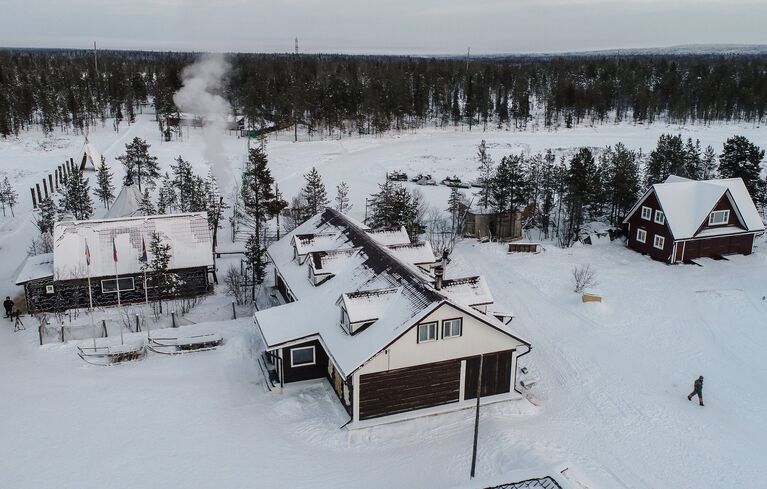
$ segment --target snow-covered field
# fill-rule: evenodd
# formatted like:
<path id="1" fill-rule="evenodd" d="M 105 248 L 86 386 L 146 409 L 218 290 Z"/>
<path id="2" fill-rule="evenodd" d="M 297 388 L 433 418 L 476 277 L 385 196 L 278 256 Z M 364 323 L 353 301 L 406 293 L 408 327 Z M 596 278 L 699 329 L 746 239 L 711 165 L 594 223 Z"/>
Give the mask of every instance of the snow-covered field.
<path id="1" fill-rule="evenodd" d="M 498 304 L 514 310 L 516 331 L 533 344 L 533 352 L 519 360 L 540 381 L 530 390 L 535 404 L 526 400 L 495 404 L 482 409 L 478 475 L 493 478 L 512 471 L 570 467 L 569 473 L 589 489 L 760 487 L 767 467 L 767 394 L 761 389 L 767 380 L 767 361 L 762 351 L 767 342 L 767 243 L 763 239 L 754 255 L 722 261 L 704 260 L 702 266 L 664 266 L 604 239 L 594 245 L 562 250 L 549 245 L 541 255 L 507 255 L 499 245 L 462 241 L 450 267 L 485 274 Z M 215 298 L 202 305 L 197 321 L 215 321 L 184 327 L 184 333 L 217 331 L 227 340 L 218 351 L 175 357 L 150 356 L 142 361 L 110 368 L 91 367 L 76 358 L 74 344 L 37 346 L 37 333 L 27 317 L 27 331 L 13 334 L 9 321 L 0 326 L 0 487 L 19 488 L 59 487 L 370 487 L 447 488 L 465 483 L 469 473 L 473 412 L 465 411 L 354 431 L 339 429 L 348 419 L 330 388 L 321 383 L 290 387 L 280 395 L 266 393 L 253 356 L 255 337 L 249 318 L 229 322 L 226 302 Z M 726 138 L 737 132 L 764 146 L 767 130 L 752 126 L 681 127 L 612 125 L 547 132 L 425 130 L 412 134 L 293 143 L 283 134 L 266 145 L 274 174 L 286 198 L 294 195 L 303 183 L 302 174 L 317 165 L 333 197 L 335 184 L 346 179 L 352 190 L 353 216 L 364 216 L 364 199 L 389 170 L 475 177 L 475 147 L 484 137 L 495 159 L 510 152 L 556 149 L 567 152 L 579 146 L 600 147 L 618 142 L 649 152 L 663 132 L 681 133 L 719 149 Z M 17 140 L 0 140 L 0 179 L 5 175 L 18 184 L 21 201 L 16 218 L 0 219 L 0 280 L 3 296 L 21 293 L 11 282 L 34 232 L 27 188 L 67 157 L 77 157 L 82 137 L 29 133 Z M 111 163 L 133 136 L 147 138 L 165 168 L 180 154 L 204 174 L 203 142 L 193 129 L 180 142 L 163 143 L 150 116 L 142 116 L 137 123 L 116 133 L 109 127 L 91 133 L 90 139 Z M 571 289 L 571 267 L 590 263 L 596 270 L 605 303 L 581 304 Z M 230 135 L 223 141 L 235 175 L 246 154 L 246 140 Z M 695 376 L 705 375 L 705 408 L 685 399 Z M 447 188 L 422 188 L 431 206 L 446 208 Z"/>

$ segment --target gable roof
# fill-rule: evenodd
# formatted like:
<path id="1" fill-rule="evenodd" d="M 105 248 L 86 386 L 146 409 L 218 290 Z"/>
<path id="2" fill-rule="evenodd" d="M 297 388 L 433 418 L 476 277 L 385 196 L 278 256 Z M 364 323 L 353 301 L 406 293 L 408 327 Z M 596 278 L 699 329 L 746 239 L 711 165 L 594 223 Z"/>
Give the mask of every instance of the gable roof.
<path id="1" fill-rule="evenodd" d="M 336 366 L 343 374 L 349 375 L 419 320 L 441 304 L 448 303 L 461 310 L 468 308 L 434 289 L 429 277 L 413 264 L 405 262 L 376 239 L 380 234 L 370 232 L 335 210 L 327 209 L 300 226 L 289 235 L 269 247 L 268 254 L 296 300 L 288 304 L 256 312 L 254 317 L 267 349 L 274 349 L 298 340 L 319 339 Z M 333 236 L 324 240 L 330 248 L 324 251 L 353 249 L 357 251 L 333 263 L 334 278 L 315 287 L 309 279 L 305 269 L 293 256 L 293 237 L 311 235 Z M 352 335 L 341 325 L 339 304 L 344 304 L 351 322 L 376 321 L 373 325 Z M 482 320 L 516 339 L 506 327 L 495 318 L 482 316 Z M 322 256 L 318 249 L 311 257 Z M 329 253 L 338 257 L 347 253 Z"/>
<path id="2" fill-rule="evenodd" d="M 54 279 L 61 280 L 86 277 L 88 272 L 85 250 L 86 242 L 91 255 L 90 273 L 92 277 L 115 276 L 115 265 L 113 258 L 113 241 L 118 254 L 117 270 L 120 275 L 140 273 L 142 264 L 138 259 L 142 253 L 142 237 L 145 242 L 150 261 L 152 259 L 149 243 L 152 233 L 157 232 L 164 242 L 171 246 L 170 270 L 213 265 L 212 242 L 206 212 L 168 215 L 161 215 L 127 218 L 58 222 L 54 228 L 54 248 L 53 257 Z"/>
<path id="3" fill-rule="evenodd" d="M 132 185 L 123 186 L 119 194 L 106 213 L 104 219 L 110 219 L 124 217 L 133 217 L 139 214 L 139 209 L 143 196 L 136 183 Z"/>
<path id="4" fill-rule="evenodd" d="M 723 197 L 729 198 L 732 203 L 738 217 L 747 231 L 756 232 L 763 231 L 765 228 L 751 197 L 742 180 L 738 178 L 697 181 L 672 175 L 663 183 L 652 185 L 627 214 L 625 222 L 635 213 L 650 194 L 654 192 L 665 216 L 666 222 L 675 240 L 693 238 L 700 227 L 707 219 L 712 210 Z M 743 232 L 739 229 L 730 229 L 730 231 Z"/>
<path id="5" fill-rule="evenodd" d="M 53 252 L 43 254 L 28 256 L 17 270 L 15 285 L 21 285 L 29 281 L 53 276 Z"/>

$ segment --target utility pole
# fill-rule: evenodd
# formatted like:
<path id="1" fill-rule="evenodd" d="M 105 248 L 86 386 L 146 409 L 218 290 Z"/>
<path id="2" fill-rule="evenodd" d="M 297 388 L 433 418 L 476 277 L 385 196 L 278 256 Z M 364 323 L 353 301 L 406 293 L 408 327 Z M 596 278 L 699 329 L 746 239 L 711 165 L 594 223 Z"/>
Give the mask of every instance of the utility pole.
<path id="1" fill-rule="evenodd" d="M 480 356 L 480 360 L 477 379 L 476 408 L 474 430 L 474 434 L 471 469 L 470 478 L 474 479 L 475 475 L 478 441 L 478 433 L 480 413 L 481 385 L 484 353 Z"/>

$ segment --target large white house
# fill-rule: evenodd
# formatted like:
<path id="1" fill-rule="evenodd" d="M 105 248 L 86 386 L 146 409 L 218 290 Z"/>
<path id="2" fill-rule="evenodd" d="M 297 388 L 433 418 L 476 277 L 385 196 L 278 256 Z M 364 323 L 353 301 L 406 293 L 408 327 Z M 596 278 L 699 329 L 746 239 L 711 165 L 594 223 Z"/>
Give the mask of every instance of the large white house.
<path id="1" fill-rule="evenodd" d="M 429 243 L 412 243 L 405 230 L 372 230 L 332 209 L 326 209 L 271 246 L 268 253 L 275 266 L 275 284 L 286 304 L 255 313 L 255 323 L 264 343 L 264 354 L 260 361 L 271 387 L 279 389 L 290 383 L 312 379 L 327 379 L 354 422 L 451 404 L 457 408 L 476 398 L 480 358 L 483 366 L 481 396 L 499 400 L 521 396 L 515 389 L 517 358 L 530 351 L 530 344 L 513 334 L 506 323 L 511 319 L 508 314 L 494 313 L 493 298 L 483 278 L 443 279 L 445 260 L 436 261 Z"/>

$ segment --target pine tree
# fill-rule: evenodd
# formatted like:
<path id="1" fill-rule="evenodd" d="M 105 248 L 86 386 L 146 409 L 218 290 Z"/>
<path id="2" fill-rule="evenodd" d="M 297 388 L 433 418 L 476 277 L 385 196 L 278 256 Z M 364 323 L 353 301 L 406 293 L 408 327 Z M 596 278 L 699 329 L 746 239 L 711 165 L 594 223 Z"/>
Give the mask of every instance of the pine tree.
<path id="1" fill-rule="evenodd" d="M 177 199 L 178 207 L 181 212 L 188 212 L 191 208 L 191 202 L 194 197 L 195 186 L 194 175 L 190 162 L 184 160 L 180 155 L 175 161 L 176 165 L 171 165 L 171 169 L 173 177 L 172 181 L 174 192 L 177 193 Z"/>
<path id="2" fill-rule="evenodd" d="M 350 211 L 352 207 L 352 204 L 350 204 L 349 193 L 349 186 L 343 181 L 336 187 L 337 193 L 335 199 L 335 209 L 342 213 L 346 213 Z"/>
<path id="3" fill-rule="evenodd" d="M 686 154 L 683 141 L 680 135 L 674 136 L 668 134 L 660 135 L 656 148 L 651 153 L 647 164 L 646 175 L 646 185 L 664 182 L 671 174 L 685 176 L 685 156 Z"/>
<path id="4" fill-rule="evenodd" d="M 149 154 L 150 145 L 143 139 L 135 137 L 130 143 L 126 144 L 126 153 L 116 158 L 124 165 L 126 173 L 124 181 L 124 186 L 137 182 L 140 190 L 142 190 L 142 182 L 150 187 L 154 186 L 154 181 L 160 176 L 157 158 Z"/>
<path id="5" fill-rule="evenodd" d="M 479 198 L 479 204 L 484 211 L 493 205 L 493 200 L 492 182 L 494 173 L 494 165 L 491 157 L 487 152 L 486 143 L 484 138 L 478 146 L 477 158 L 479 163 L 479 179 L 482 186 L 478 193 L 476 194 Z"/>
<path id="6" fill-rule="evenodd" d="M 115 196 L 114 194 L 115 188 L 112 182 L 113 175 L 109 170 L 104 157 L 102 155 L 100 165 L 97 170 L 97 185 L 94 192 L 99 199 L 104 205 L 108 209 Z"/>
<path id="7" fill-rule="evenodd" d="M 755 202 L 760 202 L 763 197 L 765 183 L 761 178 L 761 163 L 766 152 L 742 136 L 733 136 L 724 143 L 723 150 L 719 157 L 719 173 L 721 178 L 741 178 Z"/>
<path id="8" fill-rule="evenodd" d="M 713 146 L 710 145 L 706 147 L 701 160 L 702 173 L 702 179 L 705 180 L 712 179 L 717 177 L 718 166 L 717 157 L 714 150 Z"/>
<path id="9" fill-rule="evenodd" d="M 66 182 L 61 191 L 61 197 L 59 203 L 59 213 L 66 215 L 70 215 L 77 220 L 88 220 L 93 212 L 92 201 L 90 195 L 90 189 L 88 179 L 84 178 L 82 170 L 76 168 L 72 174 L 67 178 Z"/>
<path id="10" fill-rule="evenodd" d="M 209 227 L 212 232 L 213 246 L 214 252 L 217 245 L 217 233 L 220 228 L 220 222 L 223 215 L 224 209 L 228 208 L 223 199 L 220 193 L 218 185 L 210 170 L 204 182 L 203 189 L 206 202 L 205 207 L 207 214 Z"/>
<path id="11" fill-rule="evenodd" d="M 593 199 L 595 193 L 594 184 L 594 177 L 596 173 L 596 166 L 592 152 L 587 148 L 582 148 L 571 158 L 567 179 L 567 226 L 564 236 L 564 241 L 569 244 L 575 238 L 582 223 L 589 204 Z"/>
<path id="12" fill-rule="evenodd" d="M 142 271 L 147 272 L 147 277 L 151 282 L 154 289 L 155 299 L 160 305 L 160 310 L 162 310 L 162 298 L 163 294 L 171 292 L 178 282 L 174 274 L 169 273 L 169 266 L 172 255 L 172 249 L 170 244 L 164 243 L 160 234 L 154 231 L 150 237 L 148 253 L 150 259 L 142 265 Z"/>
<path id="13" fill-rule="evenodd" d="M 540 224 L 546 238 L 548 238 L 551 225 L 551 216 L 554 205 L 557 187 L 556 176 L 556 157 L 549 148 L 543 158 L 543 164 L 541 170 L 541 187 Z"/>
<path id="14" fill-rule="evenodd" d="M 178 197 L 172 181 L 167 173 L 163 177 L 161 186 L 158 192 L 157 214 L 162 214 L 173 213 L 178 202 Z"/>
<path id="15" fill-rule="evenodd" d="M 463 225 L 466 213 L 468 211 L 469 205 L 464 195 L 456 187 L 452 187 L 450 193 L 448 200 L 448 211 L 451 217 L 451 232 L 454 237 L 463 232 Z"/>
<path id="16" fill-rule="evenodd" d="M 305 174 L 304 178 L 306 182 L 301 192 L 307 204 L 306 213 L 306 219 L 321 212 L 328 203 L 327 195 L 325 186 L 319 173 L 314 166 L 309 173 Z"/>
<path id="17" fill-rule="evenodd" d="M 255 284 L 263 282 L 267 262 L 265 257 L 266 245 L 263 232 L 267 221 L 286 207 L 287 203 L 277 198 L 273 188 L 274 180 L 268 167 L 267 156 L 260 147 L 250 148 L 248 159 L 242 178 L 242 184 L 240 194 L 242 202 L 240 215 L 241 219 L 252 231 L 246 243 L 246 258 L 252 271 L 254 287 L 252 291 L 252 299 L 255 300 Z"/>
<path id="18" fill-rule="evenodd" d="M 695 142 L 689 137 L 684 148 L 684 172 L 682 176 L 690 179 L 697 180 L 701 179 L 703 175 L 702 160 L 701 156 L 700 141 L 696 140 Z"/>
<path id="19" fill-rule="evenodd" d="M 148 189 L 145 189 L 140 202 L 137 210 L 139 215 L 148 216 L 157 214 L 156 208 L 153 203 Z"/>
<path id="20" fill-rule="evenodd" d="M 609 217 L 612 224 L 617 226 L 625 216 L 626 212 L 632 207 L 638 196 L 639 190 L 639 166 L 637 162 L 638 156 L 635 152 L 627 149 L 622 143 L 617 143 L 614 149 L 609 146 L 603 155 L 607 160 L 607 172 L 605 186 L 609 199 L 610 208 Z"/>
<path id="21" fill-rule="evenodd" d="M 417 192 L 410 192 L 405 186 L 389 181 L 379 184 L 379 191 L 371 196 L 369 208 L 368 225 L 375 229 L 405 227 L 411 239 L 415 241 L 423 231 L 424 227 L 422 221 L 424 212 L 422 196 Z"/>
<path id="22" fill-rule="evenodd" d="M 36 215 L 35 224 L 41 234 L 52 234 L 56 219 L 56 207 L 51 197 L 49 197 L 40 201 L 38 207 L 39 213 Z"/>
<path id="23" fill-rule="evenodd" d="M 6 206 L 10 209 L 12 216 L 16 217 L 13 210 L 18 201 L 18 195 L 9 181 L 8 177 L 4 177 L 3 181 L 0 185 L 0 204 L 2 207 L 3 215 L 6 216 Z"/>
<path id="24" fill-rule="evenodd" d="M 511 155 L 503 157 L 491 182 L 491 190 L 496 210 L 501 213 L 508 213 L 510 224 L 510 236 L 514 236 L 516 232 L 516 215 L 526 202 L 525 196 L 528 191 L 529 182 L 526 175 L 525 160 L 522 155 Z"/>

